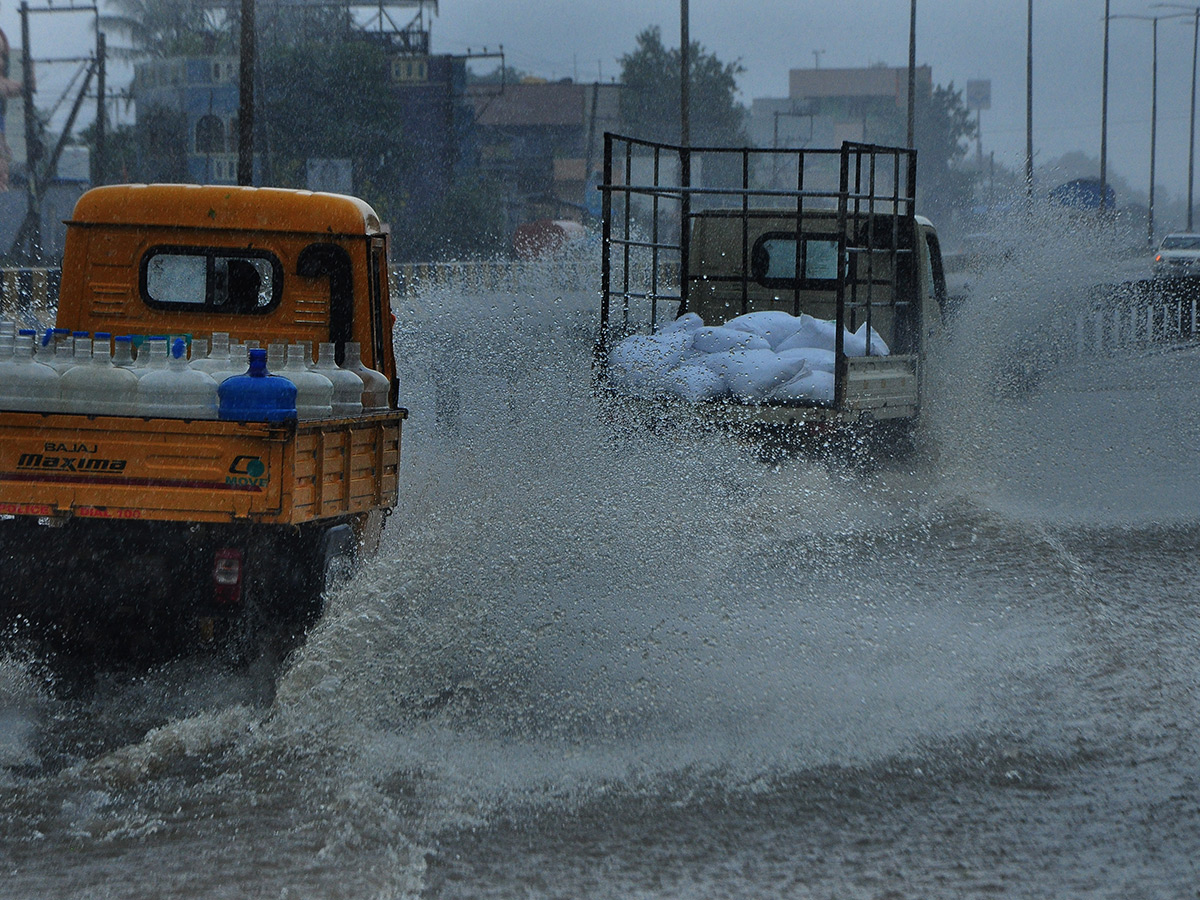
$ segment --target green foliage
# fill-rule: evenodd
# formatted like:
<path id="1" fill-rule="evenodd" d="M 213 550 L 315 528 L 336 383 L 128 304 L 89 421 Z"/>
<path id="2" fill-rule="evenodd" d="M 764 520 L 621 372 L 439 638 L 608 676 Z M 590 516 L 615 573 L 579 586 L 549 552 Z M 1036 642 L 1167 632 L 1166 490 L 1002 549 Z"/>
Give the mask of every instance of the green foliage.
<path id="1" fill-rule="evenodd" d="M 621 95 L 621 113 L 623 128 L 636 137 L 676 144 L 680 137 L 680 90 L 681 54 L 678 48 L 667 49 L 663 44 L 661 30 L 656 26 L 645 30 L 637 36 L 637 48 L 620 59 L 622 70 L 621 80 L 626 89 Z M 747 144 L 744 128 L 745 109 L 736 101 L 737 88 L 736 77 L 746 70 L 738 63 L 722 63 L 698 43 L 692 42 L 690 49 L 689 130 L 692 145 L 734 146 Z"/>
<path id="2" fill-rule="evenodd" d="M 471 173 L 457 179 L 430 212 L 428 221 L 410 224 L 394 233 L 393 254 L 397 259 L 414 260 L 492 258 L 507 251 L 505 240 L 506 229 L 503 188 L 497 181 Z"/>
<path id="3" fill-rule="evenodd" d="M 139 113 L 136 127 L 136 141 L 140 151 L 137 173 L 138 181 L 174 183 L 188 181 L 186 153 L 188 139 L 186 118 L 181 111 L 155 106 Z"/>
<path id="4" fill-rule="evenodd" d="M 917 90 L 914 105 L 914 141 L 917 152 L 918 173 L 917 180 L 919 210 L 936 222 L 944 222 L 969 205 L 972 196 L 975 173 L 960 165 L 970 151 L 970 141 L 976 136 L 976 122 L 965 105 L 962 92 L 951 83 L 946 86 L 936 85 L 930 93 Z M 907 109 L 902 104 L 890 118 L 885 133 L 871 138 L 882 143 L 904 145 L 907 139 Z"/>
<path id="5" fill-rule="evenodd" d="M 917 189 L 921 192 L 920 208 L 935 221 L 947 220 L 970 204 L 975 174 L 964 170 L 961 165 L 969 150 L 969 141 L 976 136 L 976 124 L 965 104 L 961 91 L 956 91 L 952 82 L 947 86 L 937 85 L 928 97 L 918 96 L 914 106 L 914 138 L 918 155 Z"/>
<path id="6" fill-rule="evenodd" d="M 122 125 L 106 129 L 105 138 L 105 158 L 103 162 L 103 171 L 98 170 L 101 163 L 97 152 L 95 122 L 80 132 L 80 141 L 89 148 L 92 168 L 92 183 L 96 185 L 105 184 L 125 183 L 147 180 L 140 176 L 137 154 L 137 136 L 136 127 L 132 125 Z"/>
<path id="7" fill-rule="evenodd" d="M 222 9 L 202 0 L 107 0 L 107 5 L 117 12 L 100 16 L 99 25 L 107 31 L 123 34 L 129 42 L 128 48 L 110 47 L 112 55 L 138 59 L 236 53 L 236 48 L 231 22 Z"/>
<path id="8" fill-rule="evenodd" d="M 262 95 L 258 104 L 265 141 L 262 149 L 270 154 L 269 182 L 282 186 L 303 187 L 308 158 L 349 158 L 352 162 L 355 190 L 386 219 L 399 209 L 412 160 L 401 133 L 402 110 L 400 94 L 388 88 L 388 57 L 378 45 L 363 41 L 268 47 L 261 57 Z"/>
<path id="9" fill-rule="evenodd" d="M 514 67 L 497 65 L 492 71 L 483 73 L 479 73 L 467 68 L 467 84 L 519 84 L 524 78 L 528 77 L 527 73 Z"/>

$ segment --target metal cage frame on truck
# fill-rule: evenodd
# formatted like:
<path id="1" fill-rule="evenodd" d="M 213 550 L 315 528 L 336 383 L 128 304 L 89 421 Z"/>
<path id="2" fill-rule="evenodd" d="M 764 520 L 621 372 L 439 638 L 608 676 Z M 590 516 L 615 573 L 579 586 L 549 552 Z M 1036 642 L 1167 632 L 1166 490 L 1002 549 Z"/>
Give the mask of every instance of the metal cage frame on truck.
<path id="1" fill-rule="evenodd" d="M 604 384 L 610 349 L 629 333 L 656 331 L 674 308 L 674 316 L 697 310 L 709 325 L 761 308 L 781 309 L 794 315 L 824 311 L 836 322 L 835 385 L 833 401 L 771 401 L 764 406 L 846 408 L 849 367 L 843 344 L 844 327 L 853 331 L 866 322 L 868 339 L 875 324 L 886 323 L 893 364 L 907 357 L 915 392 L 921 328 L 916 249 L 917 221 L 915 206 L 916 150 L 845 141 L 839 149 L 688 147 L 605 133 L 602 198 L 601 320 L 596 352 L 597 375 Z M 764 238 L 775 237 L 790 271 L 780 270 L 764 252 Z M 728 246 L 714 249 L 712 236 L 722 229 Z M 914 415 L 916 409 L 891 410 L 882 415 Z M 876 357 L 854 363 L 866 369 Z"/>

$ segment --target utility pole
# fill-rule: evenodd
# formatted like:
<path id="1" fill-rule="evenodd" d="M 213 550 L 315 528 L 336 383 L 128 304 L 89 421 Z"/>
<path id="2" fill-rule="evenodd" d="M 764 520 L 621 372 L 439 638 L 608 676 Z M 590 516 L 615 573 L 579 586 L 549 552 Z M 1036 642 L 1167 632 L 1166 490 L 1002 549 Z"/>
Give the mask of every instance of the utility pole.
<path id="1" fill-rule="evenodd" d="M 915 79 L 916 57 L 916 22 L 917 0 L 911 0 L 908 68 L 907 79 L 908 83 L 907 108 L 907 142 L 906 146 L 910 149 L 914 148 L 915 132 Z"/>
<path id="2" fill-rule="evenodd" d="M 1099 209 L 1102 214 L 1106 211 L 1107 179 L 1107 141 L 1109 50 L 1110 0 L 1105 0 L 1104 36 L 1103 49 L 1103 66 L 1101 142 L 1100 157 L 1100 188 Z"/>
<path id="3" fill-rule="evenodd" d="M 689 25 L 689 9 L 688 0 L 680 0 L 681 66 L 681 105 L 680 109 L 681 145 L 687 147 L 690 143 L 690 48 Z"/>
<path id="4" fill-rule="evenodd" d="M 97 102 L 95 126 L 95 142 L 96 160 L 93 169 L 95 173 L 95 183 L 100 186 L 107 182 L 106 153 L 106 35 L 97 28 Z"/>
<path id="5" fill-rule="evenodd" d="M 42 152 L 33 100 L 33 64 L 30 46 L 29 7 L 26 0 L 22 0 L 20 7 L 22 46 L 22 94 L 24 113 L 27 212 L 17 242 L 23 255 L 31 259 L 39 259 L 42 254 L 40 200 L 37 188 L 37 165 L 41 158 Z"/>
<path id="6" fill-rule="evenodd" d="M 256 50 L 255 31 L 255 11 L 254 0 L 241 0 L 241 20 L 239 86 L 238 148 L 237 185 L 246 186 L 253 184 L 254 79 Z"/>
<path id="7" fill-rule="evenodd" d="M 1026 147 L 1025 174 L 1027 202 L 1032 204 L 1034 184 L 1033 169 L 1033 0 L 1028 0 L 1027 9 L 1027 48 L 1026 71 Z"/>

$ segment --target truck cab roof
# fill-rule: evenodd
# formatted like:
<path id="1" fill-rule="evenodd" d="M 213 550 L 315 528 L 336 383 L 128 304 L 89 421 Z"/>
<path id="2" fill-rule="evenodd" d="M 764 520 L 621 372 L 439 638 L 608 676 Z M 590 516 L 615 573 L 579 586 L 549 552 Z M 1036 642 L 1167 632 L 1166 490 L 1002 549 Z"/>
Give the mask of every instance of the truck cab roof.
<path id="1" fill-rule="evenodd" d="M 200 229 L 336 234 L 358 236 L 380 234 L 385 231 L 378 216 L 369 204 L 357 198 L 344 195 L 275 188 L 162 184 L 131 184 L 100 187 L 87 192 L 77 202 L 69 225 L 161 226 Z"/>

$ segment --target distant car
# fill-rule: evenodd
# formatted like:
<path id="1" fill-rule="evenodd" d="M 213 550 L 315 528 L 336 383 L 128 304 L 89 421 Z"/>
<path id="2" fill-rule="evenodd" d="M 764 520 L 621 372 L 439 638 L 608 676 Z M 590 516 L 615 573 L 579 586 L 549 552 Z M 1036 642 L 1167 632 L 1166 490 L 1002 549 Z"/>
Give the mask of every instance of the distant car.
<path id="1" fill-rule="evenodd" d="M 1167 234 L 1162 240 L 1153 260 L 1153 274 L 1158 277 L 1185 276 L 1200 276 L 1200 234 L 1186 233 Z"/>

